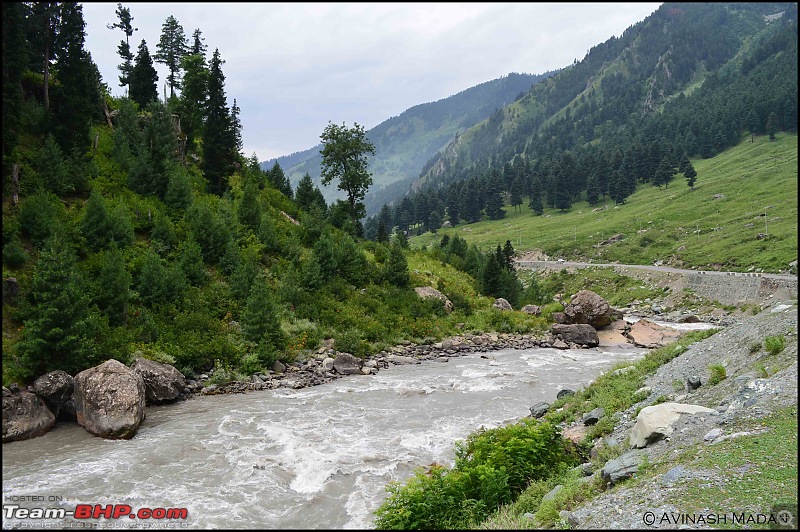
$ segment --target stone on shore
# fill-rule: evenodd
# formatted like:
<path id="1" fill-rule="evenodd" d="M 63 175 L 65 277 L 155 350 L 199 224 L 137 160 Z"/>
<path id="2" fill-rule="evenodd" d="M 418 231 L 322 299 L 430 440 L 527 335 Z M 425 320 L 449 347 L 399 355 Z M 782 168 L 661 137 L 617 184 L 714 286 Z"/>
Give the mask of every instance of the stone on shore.
<path id="1" fill-rule="evenodd" d="M 146 387 L 143 379 L 138 373 L 116 360 L 111 359 L 97 366 L 83 371 L 74 377 L 75 385 L 74 397 L 77 420 L 89 433 L 108 439 L 129 439 L 134 436 L 145 417 Z"/>
<path id="2" fill-rule="evenodd" d="M 19 389 L 13 392 L 8 388 L 2 387 L 2 443 L 30 439 L 43 435 L 55 425 L 56 418 L 43 399 L 34 393 Z"/>

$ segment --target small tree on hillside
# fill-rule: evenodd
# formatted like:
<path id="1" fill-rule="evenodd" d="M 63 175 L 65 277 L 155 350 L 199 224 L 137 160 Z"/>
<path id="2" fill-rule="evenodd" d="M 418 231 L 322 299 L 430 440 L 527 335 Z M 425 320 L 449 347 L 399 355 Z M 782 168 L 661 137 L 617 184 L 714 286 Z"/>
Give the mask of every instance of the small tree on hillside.
<path id="1" fill-rule="evenodd" d="M 690 161 L 683 173 L 686 179 L 688 186 L 693 189 L 694 185 L 696 181 L 697 173 Z"/>
<path id="2" fill-rule="evenodd" d="M 321 151 L 322 159 L 321 165 L 322 184 L 327 186 L 334 178 L 339 180 L 338 188 L 346 193 L 349 212 L 356 236 L 360 236 L 364 233 L 360 220 L 365 214 L 365 208 L 362 202 L 372 182 L 372 178 L 368 168 L 367 154 L 375 155 L 375 147 L 367 138 L 363 127 L 355 123 L 352 129 L 343 124 L 339 126 L 330 122 L 321 135 L 323 146 Z"/>

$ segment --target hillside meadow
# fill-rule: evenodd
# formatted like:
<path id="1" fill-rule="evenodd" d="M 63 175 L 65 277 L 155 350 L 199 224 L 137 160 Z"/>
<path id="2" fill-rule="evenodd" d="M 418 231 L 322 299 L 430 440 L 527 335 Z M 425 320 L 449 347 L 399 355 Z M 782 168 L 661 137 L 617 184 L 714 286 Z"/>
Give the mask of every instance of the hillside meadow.
<path id="1" fill-rule="evenodd" d="M 659 260 L 676 267 L 741 271 L 779 272 L 790 270 L 789 263 L 797 259 L 798 181 L 797 134 L 779 134 L 773 142 L 766 136 L 757 136 L 751 144 L 749 134 L 736 146 L 712 158 L 691 160 L 699 176 L 693 190 L 688 187 L 682 175 L 678 173 L 667 188 L 642 187 L 619 206 L 607 198 L 594 207 L 583 201 L 575 202 L 570 210 L 563 212 L 546 207 L 544 216 L 535 216 L 527 206 L 527 200 L 516 210 L 507 205 L 505 219 L 466 224 L 412 237 L 409 244 L 417 249 L 437 242 L 445 235 L 458 235 L 484 250 L 490 250 L 510 239 L 517 252 L 540 250 L 552 258 L 604 263 L 649 264 Z M 622 239 L 606 244 L 601 243 L 616 235 L 622 235 Z"/>

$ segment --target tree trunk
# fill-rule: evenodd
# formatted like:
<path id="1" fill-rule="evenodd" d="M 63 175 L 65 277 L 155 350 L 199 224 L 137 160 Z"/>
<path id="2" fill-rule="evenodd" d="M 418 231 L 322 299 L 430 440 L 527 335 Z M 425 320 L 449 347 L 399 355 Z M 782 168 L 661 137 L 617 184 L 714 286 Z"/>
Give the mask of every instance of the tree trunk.
<path id="1" fill-rule="evenodd" d="M 11 193 L 12 201 L 12 206 L 17 206 L 19 199 L 19 164 L 15 162 L 12 166 L 12 189 Z"/>

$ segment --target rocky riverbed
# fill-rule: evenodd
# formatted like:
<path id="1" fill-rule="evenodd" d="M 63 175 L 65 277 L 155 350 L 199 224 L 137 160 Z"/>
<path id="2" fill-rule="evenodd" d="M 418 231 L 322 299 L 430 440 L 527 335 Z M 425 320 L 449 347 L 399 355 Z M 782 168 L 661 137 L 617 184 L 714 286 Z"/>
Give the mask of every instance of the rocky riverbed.
<path id="1" fill-rule="evenodd" d="M 767 438 L 774 437 L 761 422 L 765 417 L 782 409 L 793 407 L 795 417 L 798 395 L 797 340 L 797 300 L 789 302 L 778 302 L 756 316 L 745 318 L 707 339 L 692 345 L 683 353 L 658 369 L 646 382 L 649 392 L 648 397 L 624 411 L 616 413 L 617 424 L 612 434 L 600 442 L 599 446 L 622 446 L 626 453 L 621 458 L 620 479 L 639 476 L 636 483 L 611 482 L 601 495 L 578 507 L 561 513 L 562 521 L 574 528 L 611 529 L 642 529 L 645 513 L 678 515 L 688 512 L 681 502 L 692 500 L 691 489 L 699 482 L 709 490 L 727 490 L 746 477 L 764 475 L 764 467 L 778 467 L 782 464 L 759 464 L 755 456 L 752 463 L 726 468 L 704 468 L 676 462 L 687 451 L 704 450 L 713 454 L 715 445 L 727 440 L 760 434 Z M 680 416 L 665 435 L 641 449 L 628 450 L 633 440 L 634 428 L 643 416 L 645 407 L 674 403 L 706 407 L 700 414 Z M 770 336 L 785 338 L 785 348 L 777 354 L 769 353 L 764 340 Z M 768 512 L 775 501 L 748 500 L 748 512 Z M 723 366 L 726 377 L 715 385 L 711 379 L 714 365 Z M 687 528 L 686 523 L 660 523 L 654 528 Z M 707 515 L 723 513 L 734 508 L 705 508 Z M 692 390 L 686 383 L 693 377 L 699 378 L 700 386 Z M 786 494 L 796 505 L 797 491 Z"/>

